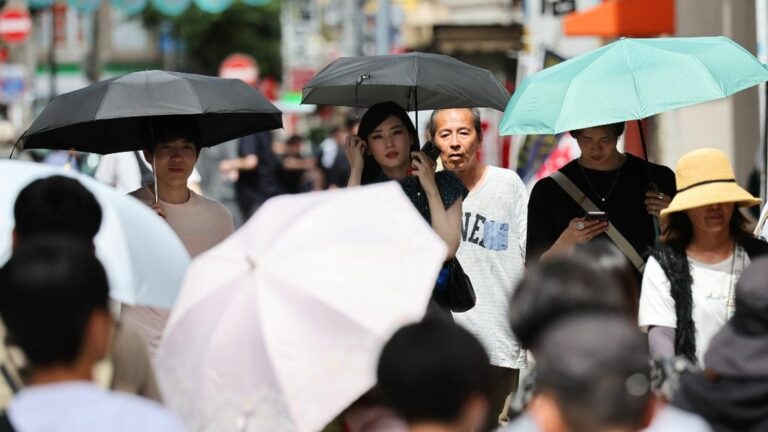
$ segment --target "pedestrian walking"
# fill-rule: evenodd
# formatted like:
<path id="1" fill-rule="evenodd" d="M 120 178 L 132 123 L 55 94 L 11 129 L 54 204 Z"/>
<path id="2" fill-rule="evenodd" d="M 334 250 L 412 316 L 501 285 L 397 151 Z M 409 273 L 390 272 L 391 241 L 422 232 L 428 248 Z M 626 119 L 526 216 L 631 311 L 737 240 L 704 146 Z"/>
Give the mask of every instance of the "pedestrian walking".
<path id="1" fill-rule="evenodd" d="M 91 246 L 76 238 L 41 236 L 20 245 L 0 272 L 0 313 L 10 335 L 23 351 L 31 366 L 30 385 L 21 390 L 0 417 L 0 427 L 4 430 L 33 431 L 67 430 L 88 431 L 183 431 L 182 426 L 172 414 L 155 402 L 124 393 L 105 391 L 92 382 L 92 368 L 108 354 L 114 323 L 109 307 L 109 290 L 105 271 L 94 254 Z"/>
<path id="2" fill-rule="evenodd" d="M 660 213 L 667 225 L 659 244 L 653 251 L 643 275 L 638 324 L 647 331 L 653 357 L 684 356 L 693 363 L 701 362 L 711 340 L 733 313 L 736 283 L 751 259 L 768 252 L 768 244 L 755 238 L 745 228 L 745 219 L 738 209 L 759 204 L 759 200 L 738 185 L 727 156 L 719 150 L 705 148 L 693 151 L 681 157 L 676 167 L 677 194 L 668 207 Z"/>
<path id="3" fill-rule="evenodd" d="M 71 236 L 88 245 L 95 252 L 94 239 L 101 227 L 103 212 L 96 198 L 78 180 L 62 176 L 53 176 L 33 181 L 18 193 L 14 206 L 13 251 L 40 235 Z M 134 394 L 159 401 L 161 397 L 156 382 L 153 368 L 146 349 L 139 335 L 134 330 L 121 326 L 115 329 L 111 347 L 110 358 L 112 365 L 112 374 L 108 382 L 110 388 Z M 6 365 L 13 369 L 21 369 L 20 377 L 23 381 L 14 384 L 25 386 L 28 382 L 25 371 L 30 365 L 16 364 Z"/>
<path id="4" fill-rule="evenodd" d="M 383 397 L 406 421 L 411 431 L 430 430 L 448 432 L 454 432 L 482 430 L 486 417 L 491 380 L 488 358 L 481 344 L 468 332 L 455 324 L 442 321 L 429 320 L 403 327 L 385 345 L 380 356 L 377 371 L 378 383 Z"/>
<path id="5" fill-rule="evenodd" d="M 624 133 L 624 122 L 571 131 L 581 151 L 580 157 L 572 161 L 550 176 L 539 181 L 531 192 L 528 208 L 527 259 L 529 264 L 548 257 L 555 253 L 571 249 L 575 244 L 586 242 L 604 235 L 616 244 L 638 270 L 638 280 L 643 265 L 645 251 L 654 244 L 657 236 L 654 221 L 663 209 L 667 207 L 675 192 L 674 174 L 669 168 L 648 162 L 629 154 L 619 152 L 617 148 L 618 139 Z"/>
<path id="6" fill-rule="evenodd" d="M 514 288 L 525 272 L 525 259 L 527 212 L 527 192 L 519 176 L 513 171 L 489 166 L 480 162 L 477 156 L 483 137 L 479 109 L 436 109 L 431 115 L 428 130 L 440 152 L 443 167 L 458 176 L 469 191 L 463 203 L 461 242 L 456 254 L 471 281 L 476 294 L 475 307 L 465 312 L 454 314 L 454 319 L 479 339 L 489 354 L 493 384 L 487 428 L 496 427 L 507 396 L 517 388 L 520 370 L 526 366 L 526 353 L 510 329 L 508 322 L 508 303 Z"/>
<path id="7" fill-rule="evenodd" d="M 206 251 L 220 242 L 234 231 L 234 223 L 231 214 L 222 204 L 199 195 L 188 188 L 187 183 L 199 155 L 199 131 L 195 122 L 182 116 L 169 116 L 161 120 L 157 120 L 153 134 L 154 140 L 151 147 L 144 150 L 144 155 L 148 162 L 155 167 L 156 184 L 145 186 L 136 190 L 130 194 L 156 211 L 158 215 L 164 218 L 181 240 L 192 258 Z M 124 305 L 122 309 L 122 319 L 125 325 L 132 327 L 140 333 L 146 342 L 151 355 L 155 353 L 159 345 L 162 332 L 170 312 L 164 309 L 141 306 L 132 306 Z"/>
<path id="8" fill-rule="evenodd" d="M 541 356 L 542 342 L 547 331 L 561 321 L 576 318 L 617 317 L 631 323 L 636 319 L 625 286 L 626 272 L 615 271 L 615 263 L 605 260 L 596 260 L 596 252 L 560 255 L 533 265 L 518 286 L 510 303 L 510 325 L 523 345 L 537 361 Z M 503 432 L 535 432 L 549 430 L 537 424 L 527 409 L 539 391 L 537 379 L 539 367 L 532 365 L 511 401 L 507 416 L 512 422 Z M 701 418 L 676 408 L 657 397 L 659 411 L 645 432 L 663 432 L 673 430 L 708 432 L 709 428 Z M 563 346 L 561 361 L 568 362 L 570 355 Z M 610 254 L 603 252 L 603 256 L 623 255 L 617 250 Z M 587 386 L 597 386 L 597 381 Z M 594 242 L 589 246 L 597 245 L 601 242 Z M 614 349 L 606 344 L 605 349 Z M 607 246 L 616 248 L 606 241 Z"/>
<path id="9" fill-rule="evenodd" d="M 357 135 L 358 121 L 354 118 L 350 117 L 344 122 L 343 126 L 335 126 L 330 130 L 329 135 L 320 145 L 321 153 L 319 157 L 320 161 L 320 165 L 325 175 L 325 186 L 330 189 L 346 187 L 350 175 L 351 167 L 344 150 L 344 144 L 348 135 Z"/>
<path id="10" fill-rule="evenodd" d="M 673 401 L 676 406 L 698 414 L 707 419 L 716 432 L 754 432 L 768 430 L 768 378 L 768 370 L 765 366 L 768 362 L 768 293 L 765 282 L 768 277 L 768 258 L 762 257 L 753 261 L 736 284 L 735 308 L 734 315 L 712 339 L 704 358 L 706 365 L 705 371 L 684 376 L 680 388 Z"/>
<path id="11" fill-rule="evenodd" d="M 222 174 L 234 181 L 237 200 L 244 220 L 249 219 L 263 203 L 270 198 L 284 193 L 278 177 L 279 162 L 272 148 L 273 144 L 272 135 L 266 131 L 240 138 L 238 142 L 237 157 L 220 162 L 220 169 Z"/>
<path id="12" fill-rule="evenodd" d="M 654 416 L 654 401 L 650 386 L 650 369 L 647 346 L 640 332 L 625 316 L 582 316 L 563 319 L 551 325 L 540 338 L 537 361 L 537 393 L 529 407 L 529 414 L 538 431 L 561 432 L 641 431 L 650 424 Z"/>

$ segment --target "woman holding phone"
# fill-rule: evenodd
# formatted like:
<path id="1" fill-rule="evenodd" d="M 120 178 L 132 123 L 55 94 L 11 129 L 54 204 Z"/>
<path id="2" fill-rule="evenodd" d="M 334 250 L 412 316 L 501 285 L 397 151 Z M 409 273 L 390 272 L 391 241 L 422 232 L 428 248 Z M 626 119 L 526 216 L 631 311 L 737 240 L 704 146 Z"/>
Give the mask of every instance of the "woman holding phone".
<path id="1" fill-rule="evenodd" d="M 448 259 L 454 256 L 461 239 L 462 202 L 468 191 L 459 178 L 453 173 L 446 171 L 435 172 L 436 162 L 419 149 L 416 129 L 404 109 L 392 102 L 384 102 L 372 106 L 361 119 L 358 130 L 358 135 L 348 137 L 345 143 L 345 151 L 351 166 L 351 172 L 347 186 L 355 186 L 391 180 L 397 180 L 418 210 L 435 231 L 449 247 Z"/>
<path id="2" fill-rule="evenodd" d="M 649 248 L 654 244 L 657 234 L 654 221 L 662 209 L 666 208 L 675 192 L 675 175 L 669 168 L 651 163 L 618 150 L 617 143 L 624 130 L 624 122 L 576 130 L 570 132 L 577 142 L 582 155 L 560 169 L 557 174 L 540 180 L 534 187 L 531 193 L 528 207 L 527 262 L 535 262 L 558 252 L 570 250 L 574 245 L 605 236 L 610 222 L 640 256 L 644 256 Z M 587 215 L 585 210 L 561 185 L 555 176 L 565 177 L 604 214 Z"/>

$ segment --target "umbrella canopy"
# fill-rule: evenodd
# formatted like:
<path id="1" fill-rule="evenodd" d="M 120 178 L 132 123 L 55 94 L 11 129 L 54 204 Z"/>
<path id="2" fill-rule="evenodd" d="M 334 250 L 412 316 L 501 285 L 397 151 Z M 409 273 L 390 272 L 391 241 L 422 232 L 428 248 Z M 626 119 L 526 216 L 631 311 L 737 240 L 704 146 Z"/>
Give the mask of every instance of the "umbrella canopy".
<path id="1" fill-rule="evenodd" d="M 186 422 L 190 431 L 317 431 L 374 385 L 378 351 L 398 327 L 423 317 L 438 272 L 447 252 L 446 246 L 427 225 L 396 183 L 389 183 L 343 190 L 277 197 L 269 201 L 234 235 L 193 261 L 165 331 L 157 359 L 158 378 L 166 403 Z"/>
<path id="2" fill-rule="evenodd" d="M 451 108 L 491 107 L 502 112 L 510 96 L 503 84 L 489 71 L 465 63 L 445 55 L 419 53 L 407 53 L 394 55 L 347 57 L 338 59 L 322 70 L 304 87 L 302 103 L 357 107 L 369 107 L 378 102 L 393 101 L 407 110 Z"/>
<path id="3" fill-rule="evenodd" d="M 193 115 L 199 126 L 202 146 L 209 146 L 254 133 L 282 127 L 281 112 L 256 90 L 240 80 L 155 70 L 132 73 L 100 82 L 85 88 L 58 96 L 51 101 L 22 136 L 24 148 L 69 149 L 103 154 L 142 149 L 148 146 L 153 117 L 171 115 Z"/>
<path id="4" fill-rule="evenodd" d="M 576 129 L 631 120 L 637 120 L 670 110 L 725 97 L 768 80 L 768 71 L 752 54 L 725 36 L 714 37 L 637 39 L 625 38 L 527 77 L 513 95 L 506 109 L 499 128 L 502 135 L 530 134 L 555 134 Z"/>
<path id="5" fill-rule="evenodd" d="M 56 175 L 66 175 L 76 179 L 94 194 L 102 209 L 102 221 L 100 230 L 95 238 L 96 253 L 106 271 L 110 287 L 110 295 L 113 299 L 126 304 L 148 306 L 170 309 L 176 300 L 185 272 L 190 262 L 190 257 L 178 237 L 165 222 L 150 209 L 135 199 L 124 195 L 86 176 L 39 164 L 18 161 L 0 160 L 0 170 L 2 177 L 0 184 L 0 265 L 10 257 L 11 247 L 11 234 L 14 224 L 13 210 L 17 195 L 23 188 L 36 179 Z"/>

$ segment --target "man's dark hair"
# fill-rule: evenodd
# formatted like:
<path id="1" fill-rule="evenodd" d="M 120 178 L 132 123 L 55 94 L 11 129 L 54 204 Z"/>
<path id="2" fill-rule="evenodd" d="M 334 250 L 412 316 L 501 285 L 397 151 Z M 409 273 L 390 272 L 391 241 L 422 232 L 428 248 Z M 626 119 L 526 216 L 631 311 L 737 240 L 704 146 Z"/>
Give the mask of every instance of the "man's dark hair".
<path id="1" fill-rule="evenodd" d="M 574 246 L 572 253 L 577 256 L 592 267 L 599 272 L 613 275 L 623 292 L 628 305 L 635 316 L 638 309 L 639 297 L 638 275 L 634 266 L 615 244 L 611 240 L 599 238 L 585 243 L 579 243 Z"/>
<path id="2" fill-rule="evenodd" d="M 617 313 L 630 316 L 630 306 L 618 281 L 609 273 L 601 272 L 583 259 L 572 256 L 557 256 L 532 266 L 523 279 L 519 283 L 510 301 L 510 322 L 513 333 L 525 348 L 537 347 L 539 338 L 543 331 L 557 319 L 574 314 L 591 313 Z"/>
<path id="3" fill-rule="evenodd" d="M 82 348 L 86 325 L 95 310 L 103 310 L 108 313 L 108 285 L 105 271 L 88 244 L 75 237 L 51 236 L 39 236 L 20 244 L 4 267 L 0 271 L 0 313 L 9 334 L 34 366 L 45 366 L 55 364 L 70 364 L 76 360 Z"/>
<path id="4" fill-rule="evenodd" d="M 158 145 L 171 142 L 179 139 L 183 139 L 194 144 L 199 155 L 202 145 L 202 137 L 200 127 L 198 123 L 194 117 L 190 115 L 174 115 L 157 117 L 147 121 L 147 141 L 151 145 L 145 148 L 149 153 L 153 153 Z"/>
<path id="5" fill-rule="evenodd" d="M 595 126 L 592 128 L 600 128 L 608 130 L 615 138 L 619 138 L 623 134 L 625 130 L 625 122 L 620 122 L 616 123 L 608 124 L 605 125 Z M 573 138 L 578 138 L 582 131 L 589 128 L 586 128 L 571 130 L 570 133 Z"/>
<path id="6" fill-rule="evenodd" d="M 63 176 L 53 176 L 33 181 L 21 190 L 16 199 L 14 207 L 15 229 L 19 241 L 25 241 L 35 235 L 48 234 L 60 234 L 74 236 L 87 243 L 92 243 L 100 228 L 102 217 L 101 207 L 92 193 L 85 188 L 78 180 Z"/>
<path id="7" fill-rule="evenodd" d="M 286 141 L 287 146 L 288 145 L 301 144 L 304 140 L 304 139 L 301 135 L 293 134 L 295 135 L 291 135 Z"/>
<path id="8" fill-rule="evenodd" d="M 661 237 L 662 241 L 674 249 L 680 251 L 685 251 L 693 239 L 693 225 L 688 215 L 685 211 L 680 211 L 669 214 L 667 226 Z M 747 223 L 738 205 L 735 205 L 729 225 L 730 233 L 734 240 L 739 244 L 743 245 L 746 239 L 753 237 L 750 231 L 746 229 Z"/>
<path id="9" fill-rule="evenodd" d="M 344 122 L 344 128 L 345 128 L 347 132 L 351 132 L 355 127 L 359 125 L 359 121 L 354 115 L 350 115 L 348 116 L 347 116 Z"/>
<path id="10" fill-rule="evenodd" d="M 479 395 L 487 398 L 490 392 L 490 362 L 482 346 L 469 332 L 455 324 L 432 320 L 402 327 L 385 346 L 381 354 L 378 367 L 378 384 L 386 402 L 391 406 L 409 423 L 424 421 L 452 422 L 458 419 L 464 406 L 472 395 Z"/>
<path id="11" fill-rule="evenodd" d="M 635 324 L 624 316 L 582 316 L 568 317 L 556 322 L 542 335 L 540 348 L 537 354 L 536 392 L 552 396 L 570 432 L 592 432 L 616 428 L 642 429 L 645 425 L 652 396 L 650 389 L 650 366 L 647 343 Z"/>
<path id="12" fill-rule="evenodd" d="M 477 108 L 465 108 L 471 112 L 473 122 L 473 126 L 478 137 L 483 137 L 482 128 L 482 124 L 480 110 Z M 437 109 L 432 112 L 428 125 L 429 134 L 432 140 L 434 140 L 437 131 L 436 118 L 439 112 L 443 111 L 443 109 Z"/>

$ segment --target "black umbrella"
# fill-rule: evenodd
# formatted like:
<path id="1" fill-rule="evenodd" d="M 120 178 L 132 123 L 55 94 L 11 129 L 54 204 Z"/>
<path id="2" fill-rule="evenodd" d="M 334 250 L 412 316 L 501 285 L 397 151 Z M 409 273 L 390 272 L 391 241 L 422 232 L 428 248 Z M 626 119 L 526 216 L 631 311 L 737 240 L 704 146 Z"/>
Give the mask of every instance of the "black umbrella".
<path id="1" fill-rule="evenodd" d="M 149 145 L 154 118 L 170 115 L 192 115 L 200 128 L 201 146 L 209 146 L 254 133 L 283 127 L 281 112 L 257 91 L 240 80 L 164 71 L 142 71 L 103 81 L 82 89 L 58 96 L 51 101 L 20 138 L 25 149 L 71 149 L 102 154 L 143 149 Z"/>
<path id="2" fill-rule="evenodd" d="M 378 102 L 391 101 L 397 103 L 406 110 L 487 107 L 503 111 L 509 99 L 509 95 L 503 84 L 489 71 L 464 63 L 446 55 L 419 53 L 340 58 L 329 65 L 314 77 L 303 89 L 302 103 L 357 107 L 368 107 Z"/>

